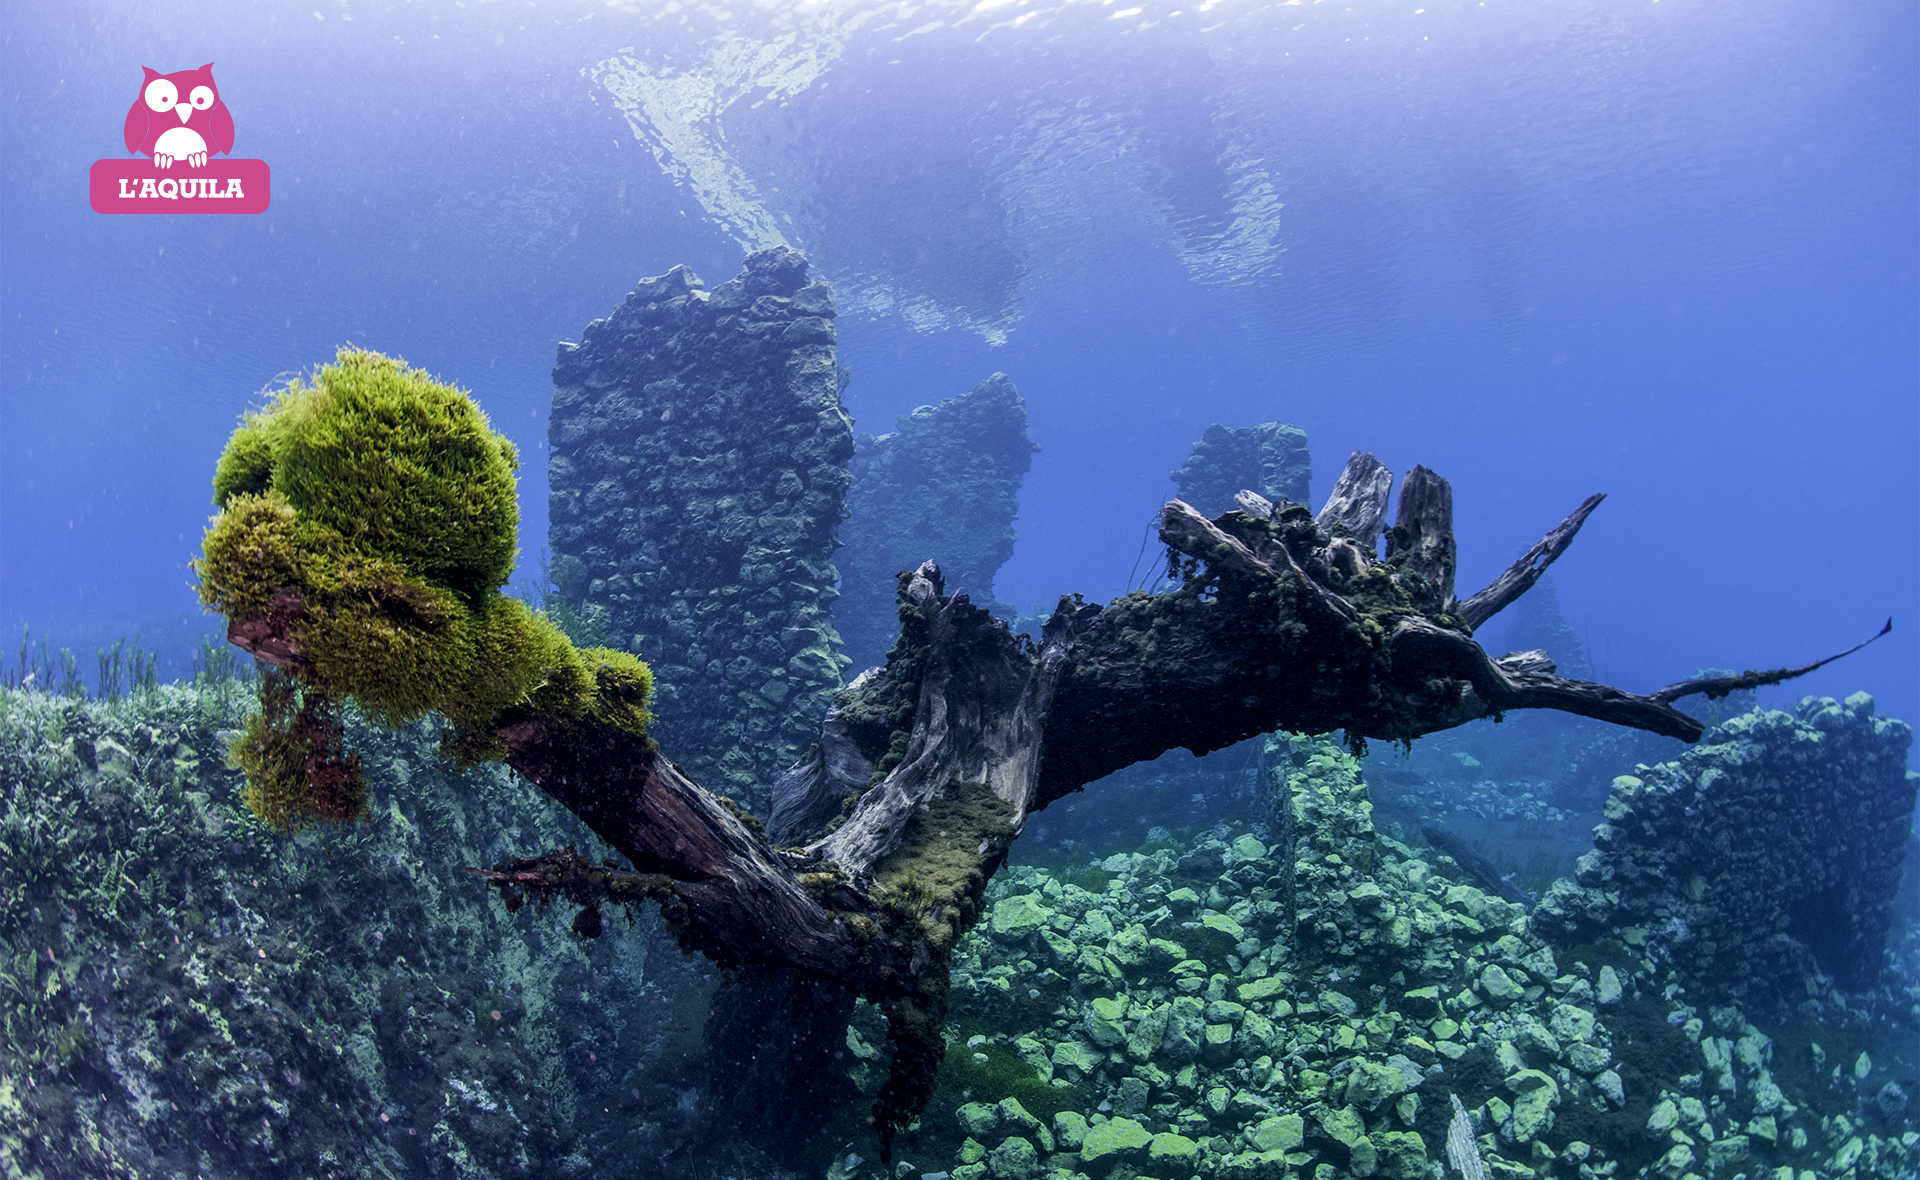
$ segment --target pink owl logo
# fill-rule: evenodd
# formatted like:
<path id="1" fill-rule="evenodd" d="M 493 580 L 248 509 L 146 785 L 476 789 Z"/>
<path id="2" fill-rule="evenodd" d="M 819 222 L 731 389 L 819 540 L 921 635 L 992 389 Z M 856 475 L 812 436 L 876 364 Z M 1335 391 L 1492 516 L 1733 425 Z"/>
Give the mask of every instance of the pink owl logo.
<path id="1" fill-rule="evenodd" d="M 230 154 L 234 141 L 234 126 L 230 112 L 221 99 L 212 72 L 212 62 L 193 70 L 164 75 L 145 66 L 142 92 L 129 111 L 123 132 L 128 152 L 148 155 L 162 169 L 170 168 L 175 161 L 183 161 L 194 169 L 205 167 L 211 154 Z"/>
<path id="2" fill-rule="evenodd" d="M 235 137 L 234 120 L 208 65 L 166 74 L 144 66 L 140 91 L 128 112 L 122 133 L 127 152 L 144 159 L 97 160 L 89 171 L 90 204 L 100 213 L 259 213 L 270 205 L 270 170 L 264 161 L 231 158 Z"/>

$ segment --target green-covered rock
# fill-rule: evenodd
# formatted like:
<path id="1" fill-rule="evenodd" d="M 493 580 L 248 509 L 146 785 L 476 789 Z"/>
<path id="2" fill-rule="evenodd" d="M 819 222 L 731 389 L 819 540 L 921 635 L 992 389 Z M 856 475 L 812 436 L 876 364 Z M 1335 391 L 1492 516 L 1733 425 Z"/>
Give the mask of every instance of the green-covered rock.
<path id="1" fill-rule="evenodd" d="M 1036 894 L 1024 893 L 1003 899 L 994 906 L 990 921 L 990 927 L 995 935 L 1011 939 L 1020 939 L 1048 925 L 1054 916 L 1053 911 L 1044 906 Z"/>
<path id="2" fill-rule="evenodd" d="M 1372 1112 L 1405 1092 L 1407 1088 L 1406 1076 L 1397 1068 L 1362 1059 L 1356 1062 L 1348 1074 L 1344 1097 L 1347 1105 Z"/>
<path id="3" fill-rule="evenodd" d="M 1293 1174 L 1286 1161 L 1286 1153 L 1278 1150 L 1263 1152 L 1242 1152 L 1219 1157 L 1215 1167 L 1215 1174 L 1218 1180 L 1283 1180 Z"/>
<path id="4" fill-rule="evenodd" d="M 1148 1163 L 1150 1167 L 1160 1167 L 1180 1169 L 1190 1168 L 1200 1157 L 1200 1147 L 1194 1140 L 1176 1133 L 1164 1132 L 1154 1135 L 1148 1149 Z"/>
<path id="5" fill-rule="evenodd" d="M 1210 911 L 1201 916 L 1201 926 L 1220 934 L 1237 943 L 1246 937 L 1246 931 L 1241 924 L 1225 914 Z"/>
<path id="6" fill-rule="evenodd" d="M 1089 1124 L 1084 1116 L 1074 1111 L 1061 1111 L 1054 1116 L 1053 1129 L 1059 1149 L 1066 1151 L 1078 1151 L 1082 1146 L 1089 1129 Z"/>
<path id="7" fill-rule="evenodd" d="M 1222 1064 L 1231 1059 L 1235 1029 L 1231 1024 L 1211 1024 L 1204 1027 L 1201 1049 L 1202 1059 L 1215 1064 Z"/>
<path id="8" fill-rule="evenodd" d="M 1254 1004 L 1283 994 L 1287 989 L 1287 983 L 1279 977 L 1271 976 L 1240 985 L 1236 990 L 1237 999 L 1243 1004 Z"/>
<path id="9" fill-rule="evenodd" d="M 1127 1053 L 1136 1061 L 1148 1061 L 1160 1050 L 1169 1022 L 1171 1011 L 1170 1005 L 1162 1003 L 1150 1009 L 1136 1019 L 1135 1026 L 1127 1041 Z"/>
<path id="10" fill-rule="evenodd" d="M 1385 1131 L 1371 1137 L 1376 1150 L 1378 1173 L 1393 1180 L 1416 1180 L 1426 1175 L 1428 1166 L 1425 1143 L 1419 1134 L 1409 1131 Z"/>
<path id="11" fill-rule="evenodd" d="M 1248 1144 L 1255 1152 L 1288 1152 L 1298 1147 L 1304 1142 L 1304 1118 L 1295 1112 L 1266 1118 L 1250 1126 L 1242 1132 Z"/>
<path id="12" fill-rule="evenodd" d="M 1338 1108 L 1326 1107 L 1317 1116 L 1322 1131 L 1330 1138 L 1350 1148 L 1365 1141 L 1366 1129 L 1362 1116 L 1351 1105 Z"/>
<path id="13" fill-rule="evenodd" d="M 956 1116 L 961 1132 L 965 1135 L 982 1139 L 989 1137 L 999 1124 L 1000 1113 L 996 1106 L 979 1102 L 967 1102 L 957 1109 Z"/>
<path id="14" fill-rule="evenodd" d="M 1478 981 L 1480 991 L 1489 999 L 1497 1003 L 1506 1003 L 1521 998 L 1525 990 L 1524 986 L 1513 978 L 1504 968 L 1497 964 L 1488 964 L 1482 971 Z"/>
<path id="15" fill-rule="evenodd" d="M 1527 1143 L 1550 1129 L 1553 1122 L 1552 1109 L 1559 1104 L 1559 1086 L 1552 1077 L 1538 1070 L 1527 1069 L 1510 1076 L 1505 1081 L 1506 1088 L 1515 1094 L 1511 1117 L 1514 1140 Z"/>
<path id="16" fill-rule="evenodd" d="M 1008 1137 L 998 1146 L 987 1153 L 985 1160 L 992 1175 L 998 1180 L 1032 1180 L 1040 1171 L 1039 1153 L 1034 1144 L 1023 1136 L 1014 1135 Z"/>
<path id="17" fill-rule="evenodd" d="M 1102 1124 L 1089 1128 L 1081 1142 L 1080 1155 L 1083 1162 L 1090 1164 L 1113 1160 L 1138 1158 L 1143 1154 L 1154 1138 L 1140 1123 L 1131 1118 L 1116 1117 Z"/>
<path id="18" fill-rule="evenodd" d="M 1091 1073 L 1106 1061 L 1105 1055 L 1092 1045 L 1086 1042 L 1077 1040 L 1058 1043 L 1054 1046 L 1051 1056 L 1052 1064 L 1056 1067 L 1070 1067 L 1084 1073 Z"/>
<path id="19" fill-rule="evenodd" d="M 1027 1110 L 1017 1097 L 1009 1096 L 1000 1100 L 996 1107 L 999 1120 L 999 1126 L 1003 1129 L 1030 1135 L 1044 1132 L 1044 1124 Z"/>
<path id="20" fill-rule="evenodd" d="M 1097 997 L 1089 1004 L 1085 1021 L 1087 1032 L 1096 1045 L 1108 1048 L 1123 1046 L 1127 1039 L 1127 1032 L 1124 1023 L 1129 1004 L 1125 998 Z"/>
<path id="21" fill-rule="evenodd" d="M 1231 854 L 1237 860 L 1243 862 L 1259 861 L 1265 858 L 1268 850 L 1266 845 L 1251 834 L 1243 834 L 1234 840 L 1230 847 Z"/>

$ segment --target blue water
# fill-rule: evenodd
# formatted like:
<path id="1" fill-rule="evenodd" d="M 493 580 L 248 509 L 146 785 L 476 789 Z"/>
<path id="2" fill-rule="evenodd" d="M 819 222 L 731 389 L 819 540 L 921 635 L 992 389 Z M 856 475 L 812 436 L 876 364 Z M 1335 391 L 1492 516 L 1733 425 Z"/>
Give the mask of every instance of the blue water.
<path id="1" fill-rule="evenodd" d="M 1288 420 L 1310 433 L 1320 497 L 1350 450 L 1370 449 L 1398 471 L 1422 462 L 1453 481 L 1464 592 L 1477 588 L 1593 490 L 1611 495 L 1557 571 L 1560 600 L 1601 678 L 1641 692 L 1707 668 L 1798 664 L 1852 644 L 1895 615 L 1892 637 L 1763 701 L 1867 688 L 1892 715 L 1920 717 L 1920 422 L 1916 206 L 1920 193 L 1920 30 L 1905 0 L 1293 3 L 709 4 L 311 4 L 9 4 L 0 64 L 0 625 L 71 637 L 202 629 L 187 567 L 207 515 L 212 463 L 237 416 L 276 375 L 321 363 L 344 341 L 388 351 L 469 388 L 523 453 L 523 564 L 536 565 L 545 532 L 544 430 L 555 344 L 611 309 L 638 278 L 686 262 L 713 284 L 734 274 L 744 248 L 790 240 L 841 290 L 840 346 L 858 429 L 875 431 L 1000 369 L 1025 393 L 1039 445 L 999 597 L 1028 609 L 1066 590 L 1101 599 L 1121 591 L 1171 471 L 1208 424 Z M 101 217 L 86 202 L 88 165 L 124 155 L 119 129 L 146 65 L 168 72 L 211 62 L 237 129 L 236 154 L 272 165 L 273 208 L 254 217 Z"/>

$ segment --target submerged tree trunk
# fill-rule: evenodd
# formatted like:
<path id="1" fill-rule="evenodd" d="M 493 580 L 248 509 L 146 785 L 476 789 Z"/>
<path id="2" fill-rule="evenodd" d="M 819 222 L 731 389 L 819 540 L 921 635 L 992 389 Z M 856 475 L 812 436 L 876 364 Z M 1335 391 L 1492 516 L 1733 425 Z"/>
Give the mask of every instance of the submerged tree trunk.
<path id="1" fill-rule="evenodd" d="M 902 632 L 883 668 L 864 675 L 840 695 L 817 748 L 779 782 L 775 808 L 777 834 L 803 847 L 774 849 L 751 819 L 693 783 L 658 750 L 620 731 L 538 716 L 511 716 L 497 729 L 513 766 L 574 812 L 633 863 L 633 871 L 592 865 L 565 851 L 481 872 L 515 904 L 565 897 L 585 907 L 575 929 L 598 933 L 598 902 L 658 899 L 681 942 L 724 963 L 790 969 L 843 985 L 883 1007 L 896 1045 L 892 1075 L 874 1110 L 884 1141 L 925 1105 L 940 1058 L 950 950 L 977 916 L 985 884 L 1032 812 L 1123 767 L 1180 746 L 1200 755 L 1266 731 L 1345 732 L 1356 749 L 1370 739 L 1402 741 L 1515 709 L 1551 708 L 1693 741 L 1703 728 L 1671 701 L 1782 681 L 1820 665 L 1682 683 L 1645 696 L 1557 676 L 1544 652 L 1492 656 L 1474 641 L 1472 631 L 1522 594 L 1566 547 L 1601 497 L 1592 497 L 1486 590 L 1457 602 L 1450 485 L 1422 467 L 1405 480 L 1384 561 L 1376 553 L 1392 478 L 1371 455 L 1355 454 L 1316 521 L 1306 509 L 1242 495 L 1243 510 L 1209 520 L 1178 500 L 1163 507 L 1160 534 L 1180 584 L 1164 594 L 1131 593 L 1102 607 L 1065 597 L 1036 641 L 945 590 L 933 561 L 901 579 Z M 259 620 L 234 623 L 233 641 L 272 659 L 271 632 Z"/>

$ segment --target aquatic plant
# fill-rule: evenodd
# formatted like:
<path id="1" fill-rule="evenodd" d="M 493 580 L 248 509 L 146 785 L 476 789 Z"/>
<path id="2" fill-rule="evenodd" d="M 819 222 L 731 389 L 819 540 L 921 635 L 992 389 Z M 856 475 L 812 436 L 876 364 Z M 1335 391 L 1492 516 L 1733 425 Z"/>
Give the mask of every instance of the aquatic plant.
<path id="1" fill-rule="evenodd" d="M 498 591 L 511 571 L 515 545 L 514 452 L 465 393 L 378 353 L 342 348 L 334 363 L 290 382 L 263 409 L 247 414 L 222 454 L 214 479 L 216 515 L 195 565 L 204 604 L 229 616 L 231 639 L 292 677 L 263 679 L 262 710 L 236 741 L 232 755 L 254 784 L 248 798 L 277 830 L 358 817 L 364 790 L 356 761 L 338 749 L 338 727 L 327 719 L 337 702 L 351 699 L 380 723 L 397 726 L 435 712 L 455 723 L 446 752 L 469 763 L 505 752 L 492 730 L 512 708 L 563 719 L 587 717 L 644 739 L 651 673 L 632 655 L 607 649 L 578 650 L 552 622 Z"/>
<path id="2" fill-rule="evenodd" d="M 644 929 L 593 945 L 591 962 L 566 926 L 512 916 L 442 866 L 505 856 L 516 838 L 571 845 L 598 859 L 613 855 L 567 812 L 498 765 L 453 774 L 436 755 L 445 726 L 431 721 L 387 731 L 344 709 L 345 740 L 365 759 L 380 822 L 271 838 L 241 800 L 246 784 L 220 753 L 250 706 L 250 683 L 167 684 L 116 702 L 0 689 L 0 1176 L 59 1180 L 64 1177 L 418 1175 L 449 1166 L 472 1178 L 565 1173 L 584 1159 L 608 1173 L 634 1141 L 595 1139 L 604 1108 L 670 1107 L 679 1084 L 644 1048 L 668 1014 L 656 999 L 682 965 L 668 943 Z M 572 1045 L 635 1041 L 618 1077 L 604 1078 Z M 650 946 L 665 966 L 646 970 Z"/>

